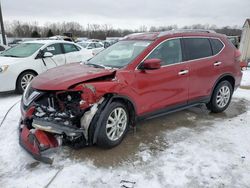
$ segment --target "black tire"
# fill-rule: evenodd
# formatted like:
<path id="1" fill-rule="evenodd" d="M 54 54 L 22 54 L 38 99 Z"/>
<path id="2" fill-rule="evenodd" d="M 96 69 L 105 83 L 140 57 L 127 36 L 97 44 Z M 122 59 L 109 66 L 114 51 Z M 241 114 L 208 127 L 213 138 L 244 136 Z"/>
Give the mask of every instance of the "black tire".
<path id="1" fill-rule="evenodd" d="M 104 148 L 111 148 L 117 146 L 117 144 L 118 146 L 125 136 L 128 130 L 129 126 L 129 114 L 127 108 L 123 103 L 117 102 L 112 102 L 104 109 L 102 118 L 99 118 L 98 123 L 102 124 L 101 125 L 99 132 L 97 136 L 97 143 L 96 141 L 97 146 Z M 116 109 L 122 109 L 124 110 L 123 113 L 125 112 L 126 116 L 126 126 L 123 133 L 122 134 L 117 140 L 111 140 L 108 136 L 108 132 L 109 128 L 107 128 L 108 123 L 108 119 L 113 112 L 114 114 L 114 110 Z M 125 123 L 125 120 L 124 121 Z"/>
<path id="2" fill-rule="evenodd" d="M 23 93 L 25 88 L 23 88 L 22 84 L 22 80 L 26 77 L 25 76 L 31 75 L 29 76 L 33 76 L 32 80 L 36 75 L 34 72 L 30 71 L 26 71 L 24 72 L 18 76 L 17 82 L 16 85 L 16 93 L 21 94 Z"/>
<path id="3" fill-rule="evenodd" d="M 215 88 L 212 95 L 210 102 L 207 104 L 207 108 L 212 112 L 214 113 L 218 113 L 222 112 L 227 109 L 231 101 L 231 99 L 233 92 L 233 87 L 232 87 L 231 83 L 226 80 L 221 82 L 215 87 Z M 230 98 L 226 99 L 227 97 L 225 95 L 225 98 L 224 102 L 218 102 L 219 99 L 221 95 L 220 91 L 224 89 L 222 88 L 228 88 L 229 92 L 230 92 L 228 97 Z"/>

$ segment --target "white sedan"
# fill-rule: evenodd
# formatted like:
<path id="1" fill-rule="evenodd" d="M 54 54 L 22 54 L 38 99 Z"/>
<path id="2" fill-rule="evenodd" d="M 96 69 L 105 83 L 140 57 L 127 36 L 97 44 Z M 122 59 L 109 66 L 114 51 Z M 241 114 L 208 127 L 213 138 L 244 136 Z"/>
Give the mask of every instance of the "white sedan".
<path id="1" fill-rule="evenodd" d="M 37 75 L 48 70 L 48 69 L 70 63 L 85 61 L 89 59 L 93 56 L 91 52 L 74 43 L 65 41 L 47 40 L 38 40 L 36 41 L 25 42 L 18 45 L 5 51 L 0 54 L 0 92 L 12 91 L 16 91 L 18 93 L 22 93 L 27 86 L 30 81 Z"/>
<path id="2" fill-rule="evenodd" d="M 104 46 L 99 42 L 85 41 L 83 42 L 78 42 L 79 45 L 84 48 L 92 52 L 93 55 L 95 55 L 99 53 L 100 51 L 104 50 Z"/>

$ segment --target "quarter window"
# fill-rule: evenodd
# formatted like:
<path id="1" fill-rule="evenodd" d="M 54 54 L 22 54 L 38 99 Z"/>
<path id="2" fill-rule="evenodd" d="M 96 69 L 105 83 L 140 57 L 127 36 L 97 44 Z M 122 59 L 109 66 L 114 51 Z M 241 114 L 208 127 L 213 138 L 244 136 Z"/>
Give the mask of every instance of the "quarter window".
<path id="1" fill-rule="evenodd" d="M 43 51 L 45 52 L 49 52 L 53 54 L 53 55 L 57 55 L 62 54 L 62 49 L 60 44 L 58 42 L 57 44 L 53 44 L 46 47 Z"/>
<path id="2" fill-rule="evenodd" d="M 185 46 L 187 58 L 187 60 L 192 60 L 212 56 L 212 50 L 210 44 L 209 39 L 205 38 L 186 38 L 184 39 L 183 39 Z"/>
<path id="3" fill-rule="evenodd" d="M 148 59 L 150 59 L 157 58 L 162 60 L 162 66 L 167 65 L 174 64 L 182 61 L 182 55 L 181 44 L 180 39 L 171 39 L 173 40 L 169 40 L 165 42 L 164 42 L 157 47 L 147 58 Z"/>
<path id="4" fill-rule="evenodd" d="M 222 49 L 224 45 L 223 44 L 220 40 L 216 39 L 210 39 L 212 47 L 213 53 L 214 55 L 219 53 Z"/>

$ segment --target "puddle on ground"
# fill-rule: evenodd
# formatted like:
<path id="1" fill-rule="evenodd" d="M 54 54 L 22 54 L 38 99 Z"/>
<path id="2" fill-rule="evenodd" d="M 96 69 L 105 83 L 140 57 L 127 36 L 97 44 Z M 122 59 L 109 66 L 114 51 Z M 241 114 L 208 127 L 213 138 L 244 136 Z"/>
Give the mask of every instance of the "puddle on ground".
<path id="1" fill-rule="evenodd" d="M 65 155 L 70 158 L 75 160 L 84 161 L 88 160 L 93 161 L 94 166 L 103 167 L 116 166 L 122 164 L 135 161 L 138 159 L 137 153 L 143 150 L 143 146 L 147 146 L 152 154 L 157 153 L 163 151 L 168 147 L 168 143 L 166 142 L 166 138 L 163 136 L 166 132 L 174 130 L 178 128 L 185 127 L 193 129 L 197 128 L 211 125 L 215 119 L 229 119 L 237 116 L 247 111 L 248 101 L 243 99 L 233 99 L 228 109 L 224 112 L 219 114 L 215 114 L 211 113 L 207 110 L 205 105 L 200 105 L 200 106 L 191 108 L 187 110 L 176 112 L 171 114 L 156 118 L 148 120 L 143 121 L 138 123 L 136 129 L 129 131 L 127 135 L 124 139 L 121 144 L 114 148 L 110 149 L 103 149 L 96 147 L 89 147 L 78 150 L 71 149 L 67 148 Z"/>

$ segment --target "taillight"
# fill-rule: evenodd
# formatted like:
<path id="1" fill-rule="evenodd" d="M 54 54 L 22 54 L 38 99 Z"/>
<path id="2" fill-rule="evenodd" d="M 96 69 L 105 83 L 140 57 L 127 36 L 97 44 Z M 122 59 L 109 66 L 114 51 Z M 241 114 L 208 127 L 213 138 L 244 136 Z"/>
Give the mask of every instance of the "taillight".
<path id="1" fill-rule="evenodd" d="M 235 60 L 235 62 L 240 62 L 241 60 L 241 52 L 239 50 L 235 50 L 235 56 L 234 54 Z"/>

